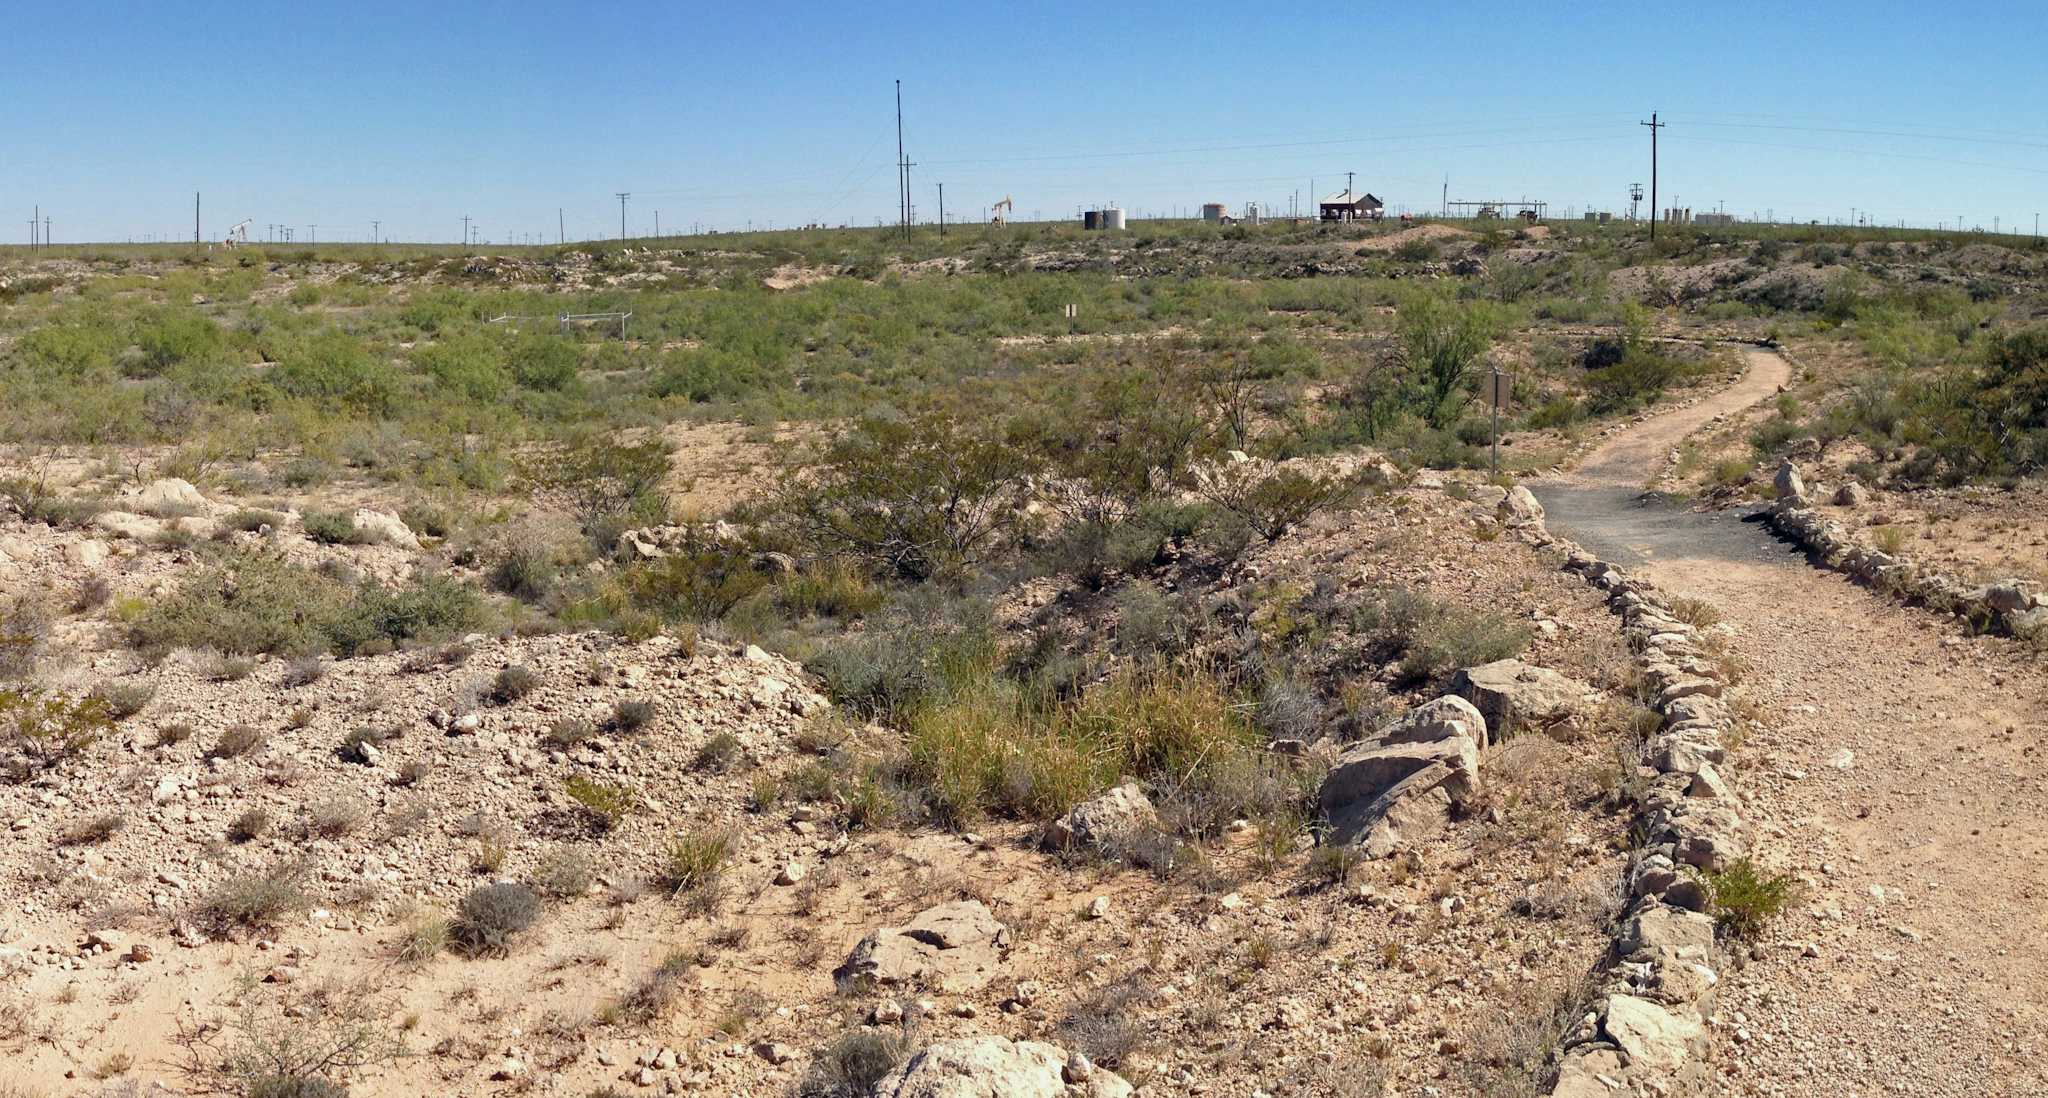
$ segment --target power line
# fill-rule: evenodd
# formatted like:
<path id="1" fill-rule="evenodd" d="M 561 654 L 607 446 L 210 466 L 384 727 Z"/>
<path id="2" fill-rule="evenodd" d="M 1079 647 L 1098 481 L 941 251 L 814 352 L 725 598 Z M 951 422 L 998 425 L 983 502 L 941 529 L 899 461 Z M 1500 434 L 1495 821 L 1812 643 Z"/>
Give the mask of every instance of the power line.
<path id="1" fill-rule="evenodd" d="M 1651 128 L 1652 141 L 1652 167 L 1651 192 L 1652 212 L 1649 237 L 1653 243 L 1656 235 L 1656 229 L 1660 216 L 1657 194 L 1658 182 L 1657 146 L 1658 130 L 1666 125 L 1659 122 L 1657 113 L 1653 111 L 1652 120 L 1638 124 Z"/>
<path id="2" fill-rule="evenodd" d="M 626 202 L 630 196 L 630 192 L 617 192 L 616 196 L 620 201 L 621 233 L 620 238 L 622 242 L 627 239 L 626 218 Z"/>

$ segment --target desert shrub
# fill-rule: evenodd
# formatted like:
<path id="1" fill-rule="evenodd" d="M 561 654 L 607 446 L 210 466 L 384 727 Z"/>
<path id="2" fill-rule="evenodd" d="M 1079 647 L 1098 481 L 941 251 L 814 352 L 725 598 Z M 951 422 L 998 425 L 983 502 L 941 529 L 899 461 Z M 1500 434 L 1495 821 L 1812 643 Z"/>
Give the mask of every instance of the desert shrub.
<path id="1" fill-rule="evenodd" d="M 57 839 L 59 846 L 77 846 L 98 844 L 110 838 L 124 826 L 126 817 L 118 813 L 103 813 L 75 822 L 61 831 Z"/>
<path id="2" fill-rule="evenodd" d="M 336 512 L 307 511 L 304 515 L 302 521 L 306 536 L 315 542 L 332 545 L 368 545 L 373 539 L 370 533 L 358 527 L 350 514 Z"/>
<path id="3" fill-rule="evenodd" d="M 576 345 L 560 337 L 541 335 L 530 335 L 519 338 L 512 347 L 508 361 L 512 376 L 521 387 L 537 391 L 556 392 L 569 388 L 576 380 L 581 357 Z"/>
<path id="4" fill-rule="evenodd" d="M 619 582 L 633 606 L 652 612 L 671 622 L 710 622 L 720 619 L 742 601 L 767 587 L 769 580 L 755 569 L 744 548 L 720 542 L 693 527 L 679 545 L 659 560 L 635 565 L 621 574 Z"/>
<path id="5" fill-rule="evenodd" d="M 112 596 L 112 585 L 106 576 L 96 574 L 84 578 L 75 587 L 66 607 L 72 614 L 83 614 L 107 604 Z"/>
<path id="6" fill-rule="evenodd" d="M 612 729 L 623 734 L 637 733 L 653 721 L 657 714 L 656 708 L 652 702 L 635 699 L 624 699 L 615 704 L 609 723 Z"/>
<path id="7" fill-rule="evenodd" d="M 941 699 L 966 685 L 986 678 L 998 660 L 998 645 L 988 604 L 975 599 L 949 599 L 939 595 L 922 593 L 896 606 L 862 632 L 831 643 L 805 662 L 806 669 L 822 677 L 835 699 L 862 716 L 901 714 L 919 705 Z"/>
<path id="8" fill-rule="evenodd" d="M 567 848 L 554 851 L 541 860 L 535 871 L 533 884 L 542 893 L 555 899 L 573 899 L 587 893 L 595 879 L 595 867 L 593 859 L 588 853 L 578 849 Z"/>
<path id="9" fill-rule="evenodd" d="M 1432 428 L 1441 429 L 1459 420 L 1468 398 L 1468 377 L 1475 363 L 1485 356 L 1491 344 L 1496 322 L 1491 310 L 1477 304 L 1460 304 L 1447 295 L 1431 291 L 1417 291 L 1402 298 L 1397 311 L 1396 326 L 1406 358 L 1405 383 L 1410 392 L 1409 402 Z"/>
<path id="10" fill-rule="evenodd" d="M 266 375 L 270 384 L 283 393 L 380 418 L 389 415 L 405 385 L 402 377 L 393 366 L 372 356 L 356 338 L 337 328 L 326 328 L 285 348 L 277 366 Z"/>
<path id="11" fill-rule="evenodd" d="M 883 572 L 918 581 L 972 563 L 1016 520 L 1029 461 L 1019 449 L 949 413 L 934 411 L 911 417 L 868 417 L 841 431 L 784 474 L 779 510 L 796 534 L 825 556 L 846 555 Z"/>
<path id="12" fill-rule="evenodd" d="M 1079 997 L 1073 1002 L 1059 1024 L 1057 1032 L 1062 1045 L 1086 1055 L 1097 1064 L 1114 1070 L 1146 1044 L 1147 1030 L 1136 1009 L 1151 993 L 1152 989 L 1140 979 L 1130 978 L 1095 990 Z"/>
<path id="13" fill-rule="evenodd" d="M 206 317 L 197 312 L 167 312 L 144 325 L 136 332 L 136 341 L 141 353 L 135 372 L 145 376 L 156 376 L 177 365 L 188 362 L 202 363 L 219 356 L 225 349 L 225 339 L 219 327 Z"/>
<path id="14" fill-rule="evenodd" d="M 235 511 L 222 520 L 222 526 L 227 529 L 242 532 L 256 532 L 266 526 L 277 529 L 287 517 L 280 513 L 258 509 L 243 508 Z"/>
<path id="15" fill-rule="evenodd" d="M 78 698 L 32 689 L 0 689 L 0 759 L 10 780 L 21 782 L 80 757 L 93 743 L 113 730 L 113 720 L 104 702 L 92 697 Z"/>
<path id="16" fill-rule="evenodd" d="M 509 704 L 526 697 L 540 686 L 539 675 L 523 665 L 513 665 L 502 668 L 492 681 L 489 690 L 490 699 L 500 704 Z"/>
<path id="17" fill-rule="evenodd" d="M 502 882 L 476 888 L 467 893 L 458 904 L 450 929 L 451 940 L 457 949 L 469 956 L 501 955 L 507 952 L 513 937 L 527 929 L 536 921 L 540 908 L 539 896 L 525 885 L 509 882 Z"/>
<path id="18" fill-rule="evenodd" d="M 306 1077 L 272 1075 L 256 1079 L 247 1089 L 247 1098 L 349 1098 L 350 1090 L 347 1085 L 319 1076 Z"/>
<path id="19" fill-rule="evenodd" d="M 585 742 L 597 734 L 597 728 L 591 721 L 582 718 L 566 717 L 554 721 L 543 736 L 544 742 L 553 747 L 566 749 Z"/>
<path id="20" fill-rule="evenodd" d="M 207 660 L 201 668 L 201 674 L 209 681 L 219 683 L 241 681 L 253 673 L 255 668 L 255 661 L 245 657 L 220 655 Z"/>
<path id="21" fill-rule="evenodd" d="M 710 892 L 715 889 L 735 848 L 735 837 L 728 831 L 700 831 L 680 835 L 673 839 L 664 852 L 659 874 L 659 882 L 676 895 Z"/>
<path id="22" fill-rule="evenodd" d="M 1189 830 L 1206 831 L 1247 813 L 1258 782 L 1251 780 L 1257 736 L 1218 680 L 1204 673 L 1156 667 L 1129 669 L 1085 691 L 1077 701 L 1048 712 L 1029 706 L 1015 688 L 998 680 L 944 703 L 917 708 L 907 719 L 904 778 L 940 822 L 962 827 L 988 811 L 1036 820 L 1057 816 L 1125 774 L 1159 781 L 1188 808 L 1181 820 Z"/>
<path id="23" fill-rule="evenodd" d="M 1311 854 L 1304 869 L 1304 874 L 1311 883 L 1324 887 L 1342 887 L 1366 860 L 1364 852 L 1357 844 L 1328 844 L 1318 846 Z"/>
<path id="24" fill-rule="evenodd" d="M 730 732 L 720 732 L 705 742 L 694 755 L 692 765 L 695 770 L 711 773 L 725 773 L 731 770 L 743 756 L 743 747 L 737 736 Z"/>
<path id="25" fill-rule="evenodd" d="M 1268 541 L 1276 541 L 1293 527 L 1319 511 L 1338 506 L 1355 497 L 1360 488 L 1354 477 L 1310 472 L 1291 466 L 1247 462 L 1204 470 L 1196 475 L 1196 490 L 1216 506 L 1239 519 Z"/>
<path id="26" fill-rule="evenodd" d="M 1682 622 L 1701 628 L 1709 627 L 1718 623 L 1722 620 L 1720 612 L 1712 603 L 1696 598 L 1680 597 L 1670 600 L 1669 607 L 1674 618 Z"/>
<path id="27" fill-rule="evenodd" d="M 218 938 L 238 930 L 273 926 L 285 916 L 305 909 L 311 904 L 305 890 L 307 867 L 297 862 L 280 862 L 265 868 L 237 873 L 213 888 L 198 900 L 192 912 L 194 922 Z"/>
<path id="28" fill-rule="evenodd" d="M 632 527 L 665 523 L 670 509 L 666 486 L 671 464 L 665 444 L 657 440 L 636 444 L 623 444 L 600 434 L 567 444 L 528 461 L 523 467 L 524 476 L 537 487 L 567 496 L 585 530 L 600 552 L 608 553 L 615 549 L 619 533 Z"/>
<path id="29" fill-rule="evenodd" d="M 118 721 L 139 713 L 155 695 L 156 689 L 155 684 L 144 682 L 120 682 L 116 683 L 104 683 L 94 689 L 90 696 L 103 702 L 110 718 Z"/>
<path id="30" fill-rule="evenodd" d="M 659 1020 L 689 984 L 694 962 L 690 954 L 675 952 L 669 955 L 615 1004 L 615 1013 L 623 1020 L 640 1025 L 648 1025 Z"/>
<path id="31" fill-rule="evenodd" d="M 503 541 L 486 574 L 486 580 L 492 589 L 529 602 L 539 602 L 554 590 L 562 563 L 556 550 L 538 530 L 517 529 Z"/>
<path id="32" fill-rule="evenodd" d="M 565 793 L 583 809 L 595 826 L 604 831 L 609 831 L 617 827 L 631 811 L 636 801 L 635 791 L 629 786 L 598 782 L 581 775 L 573 775 L 564 782 Z"/>
<path id="33" fill-rule="evenodd" d="M 785 612 L 798 617 L 819 616 L 834 618 L 854 618 L 873 612 L 884 604 L 888 594 L 863 572 L 843 561 L 828 561 L 783 579 L 775 587 L 776 602 Z"/>
<path id="34" fill-rule="evenodd" d="M 342 796 L 336 796 L 313 802 L 307 809 L 307 829 L 311 834 L 324 838 L 340 838 L 355 830 L 363 821 L 365 814 L 364 806 L 354 799 Z"/>
<path id="35" fill-rule="evenodd" d="M 0 683 L 24 681 L 34 673 L 47 647 L 53 617 L 46 600 L 29 596 L 21 596 L 0 604 Z"/>
<path id="36" fill-rule="evenodd" d="M 1357 613 L 1357 626 L 1377 641 L 1398 662 L 1402 681 L 1413 683 L 1431 680 L 1457 669 L 1514 657 L 1526 647 L 1530 638 L 1528 626 L 1489 611 L 1476 611 L 1435 600 L 1420 592 L 1394 588 L 1363 601 Z"/>
<path id="37" fill-rule="evenodd" d="M 854 1030 L 843 1034 L 814 1057 L 797 1087 L 798 1098 L 869 1098 L 883 1079 L 909 1056 L 913 1048 L 908 1035 L 872 1030 Z"/>
<path id="38" fill-rule="evenodd" d="M 271 813 L 261 808 L 250 808 L 241 813 L 228 825 L 227 836 L 234 843 L 246 843 L 260 837 L 267 832 L 272 822 Z"/>
<path id="39" fill-rule="evenodd" d="M 1797 879 L 1788 874 L 1766 874 L 1749 858 L 1733 860 L 1720 870 L 1701 873 L 1712 900 L 1717 925 L 1725 935 L 1743 941 L 1757 941 L 1765 927 L 1785 910 L 1796 894 Z"/>
<path id="40" fill-rule="evenodd" d="M 245 723 L 238 723 L 228 727 L 203 754 L 208 759 L 227 759 L 243 757 L 263 746 L 268 736 L 257 726 Z"/>

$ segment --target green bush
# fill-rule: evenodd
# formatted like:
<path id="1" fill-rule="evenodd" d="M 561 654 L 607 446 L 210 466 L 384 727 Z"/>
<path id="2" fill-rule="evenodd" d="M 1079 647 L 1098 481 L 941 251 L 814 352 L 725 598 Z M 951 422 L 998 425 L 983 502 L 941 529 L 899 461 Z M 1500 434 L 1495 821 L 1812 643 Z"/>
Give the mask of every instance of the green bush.
<path id="1" fill-rule="evenodd" d="M 523 388 L 548 392 L 559 392 L 569 388 L 577 379 L 581 357 L 575 345 L 560 337 L 533 335 L 520 338 L 514 345 L 509 356 L 509 366 L 513 377 Z"/>
<path id="2" fill-rule="evenodd" d="M 354 589 L 269 554 L 250 554 L 186 580 L 174 593 L 150 605 L 129 627 L 130 643 L 148 652 L 163 652 L 175 648 L 211 648 L 230 655 L 303 655 L 326 651 L 351 655 L 374 641 L 392 643 L 425 639 L 475 628 L 483 618 L 482 598 L 474 589 L 446 575 L 425 575 L 396 590 L 367 581 Z"/>
<path id="3" fill-rule="evenodd" d="M 378 417 L 391 414 L 404 388 L 402 376 L 390 365 L 375 358 L 355 338 L 337 329 L 324 329 L 289 348 L 268 376 L 272 385 L 288 395 L 326 403 Z"/>
<path id="4" fill-rule="evenodd" d="M 302 522 L 306 536 L 317 543 L 333 545 L 368 545 L 372 539 L 368 533 L 358 528 L 351 515 L 339 512 L 308 511 L 303 515 Z"/>
<path id="5" fill-rule="evenodd" d="M 565 781 L 564 789 L 569 798 L 584 809 L 591 821 L 602 831 L 610 831 L 616 828 L 632 810 L 637 800 L 635 792 L 630 786 L 601 783 L 580 775 L 573 775 Z"/>
<path id="6" fill-rule="evenodd" d="M 9 778 L 19 783 L 80 756 L 93 743 L 113 730 L 113 721 L 106 702 L 96 697 L 74 698 L 29 688 L 0 690 L 0 750 L 8 756 Z"/>
<path id="7" fill-rule="evenodd" d="M 780 510 L 797 534 L 826 556 L 848 555 L 886 573 L 918 581 L 973 563 L 1017 518 L 1029 462 L 1020 450 L 946 412 L 929 412 L 914 418 L 867 417 L 819 447 L 807 464 L 793 468 L 784 478 Z"/>
<path id="8" fill-rule="evenodd" d="M 541 907 L 539 896 L 528 886 L 514 882 L 502 882 L 474 888 L 460 900 L 450 928 L 451 940 L 461 952 L 471 957 L 506 954 L 514 937 L 529 928 L 537 920 Z"/>
<path id="9" fill-rule="evenodd" d="M 191 312 L 173 312 L 160 317 L 137 332 L 136 340 L 142 355 L 140 372 L 147 376 L 155 376 L 183 363 L 203 363 L 219 356 L 225 351 L 226 341 L 219 327 L 204 316 Z"/>
<path id="10" fill-rule="evenodd" d="M 672 622 L 709 622 L 718 620 L 741 602 L 768 586 L 769 580 L 755 568 L 745 548 L 717 541 L 693 527 L 681 542 L 663 557 L 627 568 L 617 581 L 634 607 L 655 613 Z"/>
<path id="11" fill-rule="evenodd" d="M 1756 941 L 1768 923 L 1782 913 L 1796 895 L 1797 880 L 1789 874 L 1767 875 L 1749 858 L 1732 861 L 1721 870 L 1702 873 L 1702 877 L 1708 888 L 1718 926 L 1729 936 L 1744 941 Z"/>

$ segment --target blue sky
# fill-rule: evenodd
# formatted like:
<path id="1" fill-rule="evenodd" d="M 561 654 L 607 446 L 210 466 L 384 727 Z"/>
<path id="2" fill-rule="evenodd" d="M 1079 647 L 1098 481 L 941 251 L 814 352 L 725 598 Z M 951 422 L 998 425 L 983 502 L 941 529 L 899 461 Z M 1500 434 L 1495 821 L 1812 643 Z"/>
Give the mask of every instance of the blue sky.
<path id="1" fill-rule="evenodd" d="M 1278 205 L 1341 188 L 1346 170 L 1395 208 L 1434 209 L 1447 174 L 1452 198 L 1543 197 L 1554 209 L 1625 208 L 1628 183 L 1649 181 L 1647 115 L 1661 111 L 1663 203 L 1801 218 L 1968 223 L 2030 229 L 2048 199 L 2048 67 L 2039 59 L 2048 13 L 2036 5 L 1857 3 L 1666 5 L 1586 3 L 1563 13 L 1492 3 L 1273 7 L 1240 4 L 618 4 L 305 2 L 266 8 L 223 3 L 82 3 L 9 18 L 11 47 L 0 73 L 0 241 L 24 241 L 31 205 L 43 205 L 59 242 L 190 234 L 192 191 L 204 191 L 207 236 L 244 217 L 332 240 L 368 238 L 375 217 L 393 239 L 458 240 L 467 213 L 493 242 L 555 236 L 559 206 L 572 239 L 619 233 L 617 191 L 629 191 L 628 230 L 735 228 L 895 217 L 893 79 L 904 79 L 906 131 L 920 216 L 935 217 L 941 180 L 951 216 L 971 216 L 1007 193 L 1025 217 L 1114 202 L 1137 213 L 1191 210 L 1203 201 Z M 33 50 L 15 34 L 33 24 Z"/>

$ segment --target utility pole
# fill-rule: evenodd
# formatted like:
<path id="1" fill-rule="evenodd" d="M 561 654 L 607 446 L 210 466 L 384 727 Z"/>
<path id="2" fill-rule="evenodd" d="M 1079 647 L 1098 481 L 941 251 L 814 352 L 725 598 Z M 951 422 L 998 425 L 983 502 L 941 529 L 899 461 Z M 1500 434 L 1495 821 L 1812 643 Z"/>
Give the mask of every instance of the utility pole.
<path id="1" fill-rule="evenodd" d="M 373 225 L 372 244 L 381 244 L 381 221 L 373 219 Z"/>
<path id="2" fill-rule="evenodd" d="M 310 246 L 317 246 L 317 222 L 310 226 Z"/>
<path id="3" fill-rule="evenodd" d="M 37 232 L 41 218 L 39 203 L 33 209 L 30 221 L 31 235 L 31 248 L 37 248 L 41 247 L 41 240 Z"/>
<path id="4" fill-rule="evenodd" d="M 620 238 L 623 242 L 626 238 L 626 201 L 630 196 L 629 192 L 617 192 L 616 195 L 620 202 L 621 210 L 621 236 Z"/>
<path id="5" fill-rule="evenodd" d="M 195 209 L 194 232 L 194 240 L 195 246 L 201 242 L 200 213 L 200 196 L 199 192 L 195 192 Z"/>
<path id="6" fill-rule="evenodd" d="M 465 255 L 467 254 L 470 240 L 470 229 L 469 229 L 471 218 L 469 215 L 463 215 L 462 219 L 464 227 L 463 232 L 463 240 Z"/>
<path id="7" fill-rule="evenodd" d="M 654 215 L 654 234 L 656 239 L 659 240 L 661 236 L 660 225 L 660 211 L 657 209 L 653 211 Z"/>
<path id="8" fill-rule="evenodd" d="M 941 181 L 938 185 L 939 209 L 939 235 L 943 240 L 946 227 L 944 205 L 944 185 Z"/>
<path id="9" fill-rule="evenodd" d="M 42 244 L 46 248 L 50 246 L 52 241 L 51 226 L 51 218 L 48 214 L 43 217 L 44 229 L 42 240 Z"/>
<path id="10" fill-rule="evenodd" d="M 895 82 L 896 92 L 896 132 L 898 148 L 899 188 L 899 218 L 905 240 L 910 237 L 909 163 L 904 151 L 902 121 L 901 80 L 897 78 Z"/>
<path id="11" fill-rule="evenodd" d="M 1650 241 L 1655 242 L 1656 228 L 1660 215 L 1657 194 L 1658 179 L 1657 166 L 1657 142 L 1658 132 L 1665 124 L 1659 123 L 1657 113 L 1653 111 L 1652 120 L 1640 124 L 1652 129 L 1652 178 L 1650 196 L 1652 204 L 1652 217 L 1650 223 Z"/>
<path id="12" fill-rule="evenodd" d="M 565 225 L 562 208 L 558 207 L 558 244 L 565 244 Z"/>

